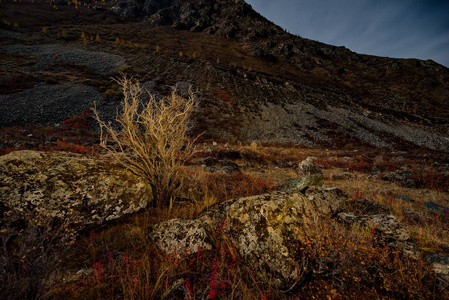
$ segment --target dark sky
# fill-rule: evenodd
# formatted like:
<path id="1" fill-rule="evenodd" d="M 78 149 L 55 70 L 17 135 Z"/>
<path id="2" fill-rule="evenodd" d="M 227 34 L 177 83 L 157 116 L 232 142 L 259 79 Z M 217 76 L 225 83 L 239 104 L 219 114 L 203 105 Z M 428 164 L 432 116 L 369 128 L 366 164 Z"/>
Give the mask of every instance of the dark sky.
<path id="1" fill-rule="evenodd" d="M 311 39 L 338 46 L 345 46 L 351 50 L 360 53 L 391 57 L 431 59 L 449 68 L 449 0 L 289 0 L 246 0 L 254 9 L 273 22 L 292 33 Z"/>

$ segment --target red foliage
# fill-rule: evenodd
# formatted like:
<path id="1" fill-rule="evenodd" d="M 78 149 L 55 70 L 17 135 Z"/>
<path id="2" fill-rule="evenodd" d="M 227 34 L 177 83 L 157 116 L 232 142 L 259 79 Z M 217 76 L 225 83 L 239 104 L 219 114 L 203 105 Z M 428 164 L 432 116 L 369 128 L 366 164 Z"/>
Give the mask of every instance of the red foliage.
<path id="1" fill-rule="evenodd" d="M 228 199 L 247 196 L 261 194 L 268 192 L 273 188 L 273 184 L 271 180 L 249 176 L 242 173 L 226 174 L 212 174 L 207 175 L 205 183 L 209 191 L 213 191 L 214 195 L 219 199 Z"/>
<path id="2" fill-rule="evenodd" d="M 223 93 L 218 93 L 217 92 L 216 97 L 219 99 L 225 102 L 232 102 L 232 100 L 229 94 Z"/>
<path id="3" fill-rule="evenodd" d="M 329 160 L 320 160 L 319 158 L 318 163 L 321 165 L 326 168 L 336 167 L 338 168 L 347 169 L 350 171 L 356 171 L 366 173 L 370 172 L 372 169 L 372 164 L 366 161 L 362 160 L 355 162 L 351 161 Z"/>
<path id="4" fill-rule="evenodd" d="M 23 146 L 19 146 L 21 147 L 14 148 L 10 147 L 2 149 L 0 149 L 0 155 L 4 155 L 15 151 L 26 150 L 27 148 Z"/>
<path id="5" fill-rule="evenodd" d="M 89 121 L 91 117 L 91 110 L 87 110 L 82 113 L 78 115 L 76 115 L 70 118 L 65 120 L 63 123 L 72 128 L 77 129 L 88 129 L 89 127 Z"/>
<path id="6" fill-rule="evenodd" d="M 94 147 L 88 147 L 80 145 L 72 144 L 64 141 L 58 140 L 57 140 L 56 144 L 58 145 L 55 147 L 50 148 L 50 151 L 64 151 L 76 153 L 81 154 L 92 154 L 94 150 Z"/>

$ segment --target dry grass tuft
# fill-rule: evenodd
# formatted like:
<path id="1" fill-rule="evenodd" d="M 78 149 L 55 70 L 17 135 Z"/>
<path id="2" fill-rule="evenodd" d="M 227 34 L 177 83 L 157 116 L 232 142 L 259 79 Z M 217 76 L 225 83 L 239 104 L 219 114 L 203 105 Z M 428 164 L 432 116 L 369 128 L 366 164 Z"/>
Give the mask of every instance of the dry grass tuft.
<path id="1" fill-rule="evenodd" d="M 436 276 L 431 270 L 429 265 L 421 259 L 410 258 L 402 254 L 400 250 L 391 248 L 386 245 L 379 245 L 373 228 L 365 228 L 358 226 L 346 227 L 335 220 L 322 219 L 309 221 L 304 229 L 304 237 L 302 248 L 305 258 L 309 262 L 307 269 L 312 283 L 320 282 L 320 288 L 316 289 L 310 284 L 306 284 L 303 289 L 305 292 L 312 293 L 316 297 L 341 298 L 355 298 L 360 297 L 362 290 L 367 298 L 422 299 L 437 298 L 441 297 L 436 290 Z"/>

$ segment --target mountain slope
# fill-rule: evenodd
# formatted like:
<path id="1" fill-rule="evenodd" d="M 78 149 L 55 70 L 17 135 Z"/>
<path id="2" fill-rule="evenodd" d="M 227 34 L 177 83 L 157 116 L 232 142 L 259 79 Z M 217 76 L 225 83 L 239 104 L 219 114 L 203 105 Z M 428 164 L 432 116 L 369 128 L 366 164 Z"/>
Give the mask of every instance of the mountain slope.
<path id="1" fill-rule="evenodd" d="M 325 134 L 318 134 L 316 128 L 323 127 L 306 116 L 311 114 L 318 123 L 323 119 L 334 124 L 327 127 L 355 127 L 351 135 L 377 146 L 384 146 L 389 143 L 384 136 L 392 135 L 419 144 L 424 144 L 432 148 L 446 149 L 449 111 L 449 69 L 430 61 L 391 59 L 356 54 L 343 47 L 331 46 L 290 35 L 252 10 L 251 6 L 242 1 L 202 1 L 165 1 L 158 8 L 157 1 L 145 1 L 141 7 L 133 1 L 123 1 L 114 7 L 114 12 L 130 17 L 144 17 L 145 22 L 152 26 L 168 25 L 175 29 L 206 33 L 246 43 L 252 55 L 263 61 L 279 64 L 282 71 L 277 74 L 279 81 L 274 87 L 260 93 L 249 87 L 238 93 L 239 103 L 251 101 L 251 94 L 258 94 L 253 101 L 259 102 L 258 112 L 266 115 L 267 122 L 256 115 L 244 117 L 247 122 L 241 135 L 248 139 L 290 141 L 313 144 L 314 140 L 330 141 Z M 440 143 L 439 137 L 433 136 L 425 131 L 433 131 L 443 137 Z M 248 79 L 248 72 L 242 70 L 244 81 Z M 240 89 L 249 84 L 235 83 Z M 424 126 L 424 131 L 410 124 Z M 239 116 L 238 111 L 231 115 Z"/>
<path id="2" fill-rule="evenodd" d="M 127 72 L 163 93 L 168 86 L 192 84 L 201 100 L 201 109 L 197 118 L 197 131 L 206 130 L 209 137 L 235 140 L 301 144 L 312 146 L 341 147 L 349 144 L 404 148 L 420 146 L 445 151 L 449 148 L 449 70 L 435 62 L 410 59 L 393 59 L 357 54 L 345 48 L 328 45 L 289 34 L 264 18 L 243 1 L 222 1 L 204 0 L 128 1 L 124 0 L 112 7 L 111 11 L 101 9 L 72 12 L 68 6 L 64 8 L 67 14 L 71 13 L 71 25 L 54 24 L 55 32 L 64 26 L 69 33 L 69 38 L 63 39 L 41 34 L 37 38 L 39 44 L 56 43 L 95 52 L 101 51 L 121 56 L 128 67 Z M 61 64 L 44 75 L 60 82 L 83 77 L 83 81 L 103 92 L 111 85 L 107 75 L 92 74 L 75 69 Z M 10 67 L 2 61 L 2 71 L 16 76 L 18 71 L 37 77 L 43 70 L 34 71 L 28 66 Z M 5 28 L 22 36 L 34 33 L 47 23 L 43 18 L 21 29 Z M 82 33 L 102 36 L 101 42 L 82 43 L 78 36 Z M 16 38 L 4 39 L 3 45 L 31 43 Z M 6 18 L 19 4 L 4 3 Z M 19 54 L 4 47 L 0 51 L 8 53 L 17 61 Z M 114 103 L 107 103 L 101 109 L 114 112 Z M 120 46 L 115 43 L 117 36 L 126 42 Z M 22 6 L 22 15 L 28 13 Z M 17 125 L 0 122 L 4 125 Z"/>

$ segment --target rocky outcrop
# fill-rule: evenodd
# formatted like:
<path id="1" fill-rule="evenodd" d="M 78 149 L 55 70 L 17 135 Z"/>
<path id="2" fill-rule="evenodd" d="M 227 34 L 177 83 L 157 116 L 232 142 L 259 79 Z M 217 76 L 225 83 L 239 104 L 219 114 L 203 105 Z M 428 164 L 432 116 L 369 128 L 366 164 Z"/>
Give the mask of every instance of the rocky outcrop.
<path id="1" fill-rule="evenodd" d="M 145 1 L 120 1 L 111 9 L 116 13 L 124 16 L 133 18 L 140 17 L 147 15 L 151 15 L 162 9 L 166 8 L 172 5 L 174 1 L 172 0 L 149 0 Z"/>
<path id="2" fill-rule="evenodd" d="M 165 252 L 179 255 L 197 252 L 199 248 L 203 250 L 212 249 L 213 241 L 211 234 L 222 234 L 231 239 L 239 254 L 252 270 L 268 270 L 273 276 L 274 281 L 278 288 L 288 289 L 303 278 L 303 266 L 305 262 L 301 261 L 301 234 L 304 230 L 303 225 L 306 219 L 334 214 L 345 197 L 341 190 L 333 189 L 310 188 L 304 193 L 290 193 L 278 192 L 226 201 L 194 220 L 174 219 L 161 222 L 151 229 L 150 238 Z"/>
<path id="3" fill-rule="evenodd" d="M 228 1 L 198 0 L 190 0 L 186 1 L 176 0 L 165 0 L 161 1 L 149 0 L 141 1 L 137 0 L 122 0 L 115 5 L 111 10 L 115 13 L 128 18 L 136 18 L 140 19 L 145 18 L 146 22 L 153 26 L 165 26 L 170 25 L 177 29 L 196 31 L 202 31 L 211 34 L 221 36 L 227 38 L 240 38 L 249 34 L 254 38 L 268 37 L 283 32 L 281 28 L 270 22 L 268 26 L 260 26 L 267 20 L 251 9 L 250 5 L 246 4 L 243 0 Z"/>
<path id="4" fill-rule="evenodd" d="M 410 234 L 406 226 L 400 222 L 397 218 L 392 215 L 385 214 L 367 215 L 357 215 L 343 212 L 338 214 L 338 218 L 342 220 L 345 223 L 350 225 L 354 223 L 361 227 L 371 231 L 372 234 L 379 244 L 386 245 L 400 250 L 408 256 L 417 258 L 420 254 L 411 240 Z"/>
<path id="5" fill-rule="evenodd" d="M 99 160 L 76 154 L 59 152 L 52 153 L 29 151 L 18 151 L 0 157 L 0 206 L 7 210 L 12 210 L 24 212 L 31 211 L 35 208 L 44 209 L 49 217 L 56 218 L 62 218 L 70 211 L 82 217 L 82 227 L 92 224 L 101 224 L 145 208 L 151 199 L 151 194 L 149 189 L 142 179 L 134 175 L 110 161 Z"/>

